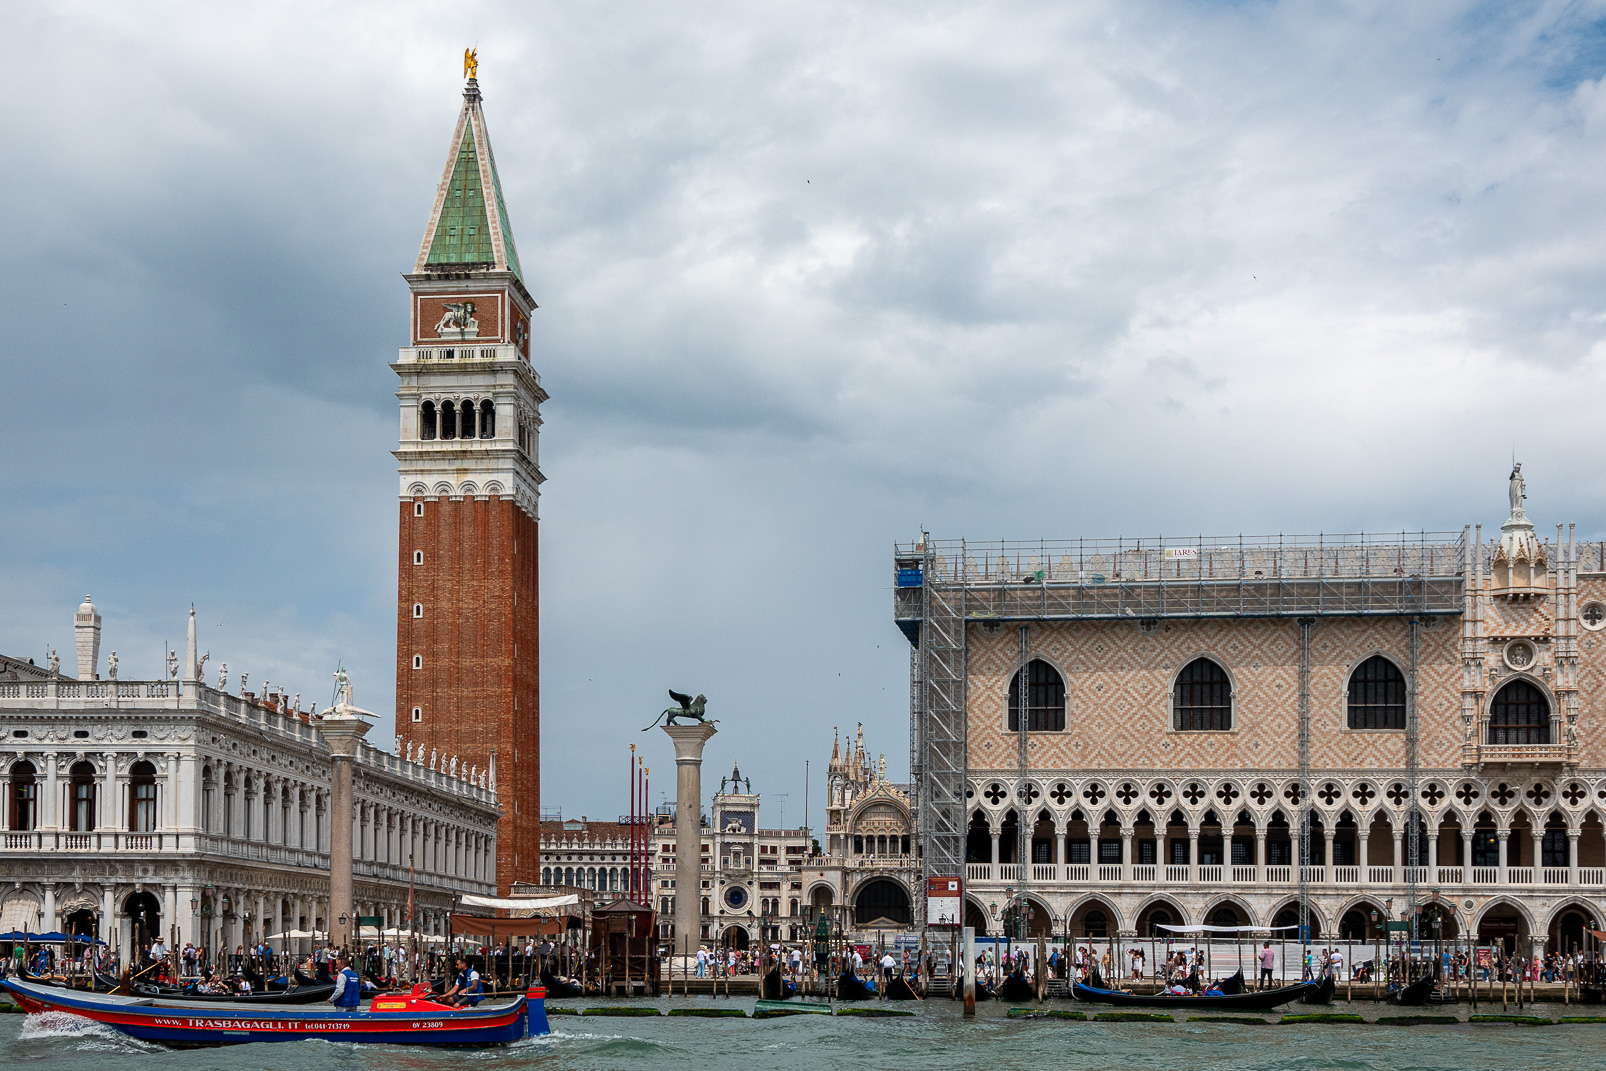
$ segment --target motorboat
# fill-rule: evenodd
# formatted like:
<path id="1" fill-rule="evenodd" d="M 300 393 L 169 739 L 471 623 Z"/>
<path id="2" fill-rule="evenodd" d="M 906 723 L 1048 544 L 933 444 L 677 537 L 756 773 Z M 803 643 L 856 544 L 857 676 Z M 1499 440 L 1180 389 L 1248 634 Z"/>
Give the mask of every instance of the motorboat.
<path id="1" fill-rule="evenodd" d="M 26 1013 L 63 1012 L 104 1024 L 138 1039 L 176 1046 L 212 1045 L 319 1038 L 349 1042 L 445 1046 L 494 1046 L 550 1032 L 544 1006 L 545 991 L 538 986 L 504 1000 L 484 1001 L 476 1007 L 457 1008 L 436 1002 L 425 986 L 416 987 L 412 993 L 380 994 L 363 1007 L 344 1009 L 326 1005 L 211 1003 L 189 999 L 86 993 L 42 986 L 12 978 L 0 979 L 0 986 Z"/>

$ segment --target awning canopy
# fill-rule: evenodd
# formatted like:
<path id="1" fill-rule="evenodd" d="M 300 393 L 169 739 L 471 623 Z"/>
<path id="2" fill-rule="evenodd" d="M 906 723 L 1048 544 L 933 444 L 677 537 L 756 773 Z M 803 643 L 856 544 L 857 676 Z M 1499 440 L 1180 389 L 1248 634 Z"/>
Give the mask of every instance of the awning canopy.
<path id="1" fill-rule="evenodd" d="M 1155 923 L 1157 928 L 1176 933 L 1187 934 L 1217 933 L 1240 934 L 1259 932 L 1273 932 L 1298 930 L 1298 925 L 1280 926 L 1221 926 L 1198 924 L 1200 925 L 1172 925 Z"/>
<path id="2" fill-rule="evenodd" d="M 524 936 L 554 936 L 563 932 L 564 919 L 556 917 L 530 917 L 498 918 L 452 914 L 451 919 L 452 931 L 454 935 L 488 936 L 494 944 L 504 938 Z"/>
<path id="3" fill-rule="evenodd" d="M 513 911 L 527 911 L 552 913 L 562 908 L 578 905 L 580 901 L 578 894 L 566 894 L 552 897 L 534 898 L 499 898 L 465 894 L 459 897 L 459 903 L 464 906 Z"/>

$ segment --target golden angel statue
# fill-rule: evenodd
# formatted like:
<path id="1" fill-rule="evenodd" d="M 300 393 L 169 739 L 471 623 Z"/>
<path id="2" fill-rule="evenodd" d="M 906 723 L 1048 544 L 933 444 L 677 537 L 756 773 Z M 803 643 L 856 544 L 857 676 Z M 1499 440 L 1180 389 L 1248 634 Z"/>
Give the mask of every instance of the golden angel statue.
<path id="1" fill-rule="evenodd" d="M 477 49 L 466 48 L 464 54 L 464 76 L 469 79 L 475 79 L 477 75 Z"/>

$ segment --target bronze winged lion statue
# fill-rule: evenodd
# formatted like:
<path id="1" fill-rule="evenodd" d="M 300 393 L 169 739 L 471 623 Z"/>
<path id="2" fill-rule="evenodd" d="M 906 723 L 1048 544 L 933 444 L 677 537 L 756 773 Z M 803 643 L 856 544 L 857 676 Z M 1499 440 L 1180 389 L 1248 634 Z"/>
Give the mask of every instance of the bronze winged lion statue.
<path id="1" fill-rule="evenodd" d="M 700 693 L 695 698 L 669 689 L 668 695 L 680 706 L 667 708 L 645 728 L 641 731 L 646 731 L 663 721 L 666 726 L 676 724 L 676 718 L 692 719 L 701 723 L 710 720 L 705 717 L 706 697 Z"/>

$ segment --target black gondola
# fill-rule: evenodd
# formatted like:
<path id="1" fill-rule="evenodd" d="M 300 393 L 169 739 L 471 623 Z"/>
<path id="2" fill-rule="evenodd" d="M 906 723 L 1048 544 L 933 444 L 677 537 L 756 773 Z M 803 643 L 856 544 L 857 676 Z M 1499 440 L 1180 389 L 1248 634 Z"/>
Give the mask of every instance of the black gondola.
<path id="1" fill-rule="evenodd" d="M 1385 995 L 1385 999 L 1388 1003 L 1401 1006 L 1416 1007 L 1425 1005 L 1435 988 L 1435 980 L 1431 974 L 1405 986 L 1388 991 Z"/>
<path id="2" fill-rule="evenodd" d="M 852 971 L 848 970 L 838 978 L 837 987 L 837 999 L 847 1001 L 868 1000 L 875 998 L 875 991 L 859 979 Z"/>
<path id="3" fill-rule="evenodd" d="M 1220 981 L 1217 987 L 1224 995 L 1236 995 L 1245 992 L 1245 983 L 1241 968 L 1232 975 Z"/>
<path id="4" fill-rule="evenodd" d="M 904 1001 L 922 999 L 904 976 L 900 974 L 891 979 L 886 985 L 886 999 Z"/>
<path id="5" fill-rule="evenodd" d="M 1301 1003 L 1312 1005 L 1331 1005 L 1336 988 L 1336 976 L 1329 974 L 1318 980 L 1315 984 L 1313 992 L 1301 998 Z"/>
<path id="6" fill-rule="evenodd" d="M 584 989 L 579 985 L 543 970 L 540 977 L 548 999 L 557 998 L 572 998 L 584 996 Z"/>
<path id="7" fill-rule="evenodd" d="M 1233 995 L 1201 995 L 1142 994 L 1094 988 L 1078 982 L 1073 988 L 1073 996 L 1080 1001 L 1133 1007 L 1234 1009 L 1241 1010 L 1267 1010 L 1297 1000 L 1315 988 L 1315 984 L 1306 982 L 1262 992 L 1250 992 Z"/>
<path id="8" fill-rule="evenodd" d="M 762 981 L 761 998 L 768 1000 L 785 1000 L 795 995 L 797 990 L 795 983 L 785 978 L 777 965 L 764 975 Z"/>
<path id="9" fill-rule="evenodd" d="M 980 1003 L 994 998 L 992 987 L 978 977 L 975 984 L 975 1000 Z M 964 997 L 964 986 L 963 977 L 955 980 L 953 991 L 953 999 L 962 1001 Z"/>
<path id="10" fill-rule="evenodd" d="M 318 1003 L 329 1000 L 334 991 L 334 985 L 316 986 L 302 986 L 291 990 L 265 993 L 237 994 L 212 994 L 198 993 L 141 983 L 134 983 L 131 988 L 134 995 L 169 1000 L 177 1000 L 224 1004 L 283 1004 L 294 1005 Z"/>
<path id="11" fill-rule="evenodd" d="M 1008 976 L 998 988 L 998 999 L 1015 1002 L 1035 999 L 1035 994 L 1031 985 L 1025 978 L 1023 972 L 1017 971 Z"/>
<path id="12" fill-rule="evenodd" d="M 316 977 L 310 977 L 297 966 L 292 973 L 296 987 L 333 984 L 333 979 L 324 966 L 320 964 Z"/>

